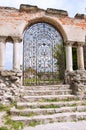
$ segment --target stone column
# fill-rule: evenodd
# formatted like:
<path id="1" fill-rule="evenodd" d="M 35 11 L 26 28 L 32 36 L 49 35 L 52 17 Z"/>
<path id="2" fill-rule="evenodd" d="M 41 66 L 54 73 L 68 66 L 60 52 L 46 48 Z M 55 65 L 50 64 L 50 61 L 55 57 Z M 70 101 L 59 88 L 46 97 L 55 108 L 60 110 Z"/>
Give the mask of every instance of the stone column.
<path id="1" fill-rule="evenodd" d="M 73 71 L 73 67 L 72 56 L 72 45 L 71 44 L 67 44 L 66 47 L 66 70 L 69 71 Z"/>
<path id="2" fill-rule="evenodd" d="M 14 39 L 13 50 L 13 70 L 20 70 L 20 40 L 18 39 Z"/>
<path id="3" fill-rule="evenodd" d="M 79 45 L 78 44 L 77 51 L 77 57 L 78 69 L 80 70 L 84 70 L 84 57 L 83 50 L 83 46 Z"/>
<path id="4" fill-rule="evenodd" d="M 6 57 L 5 59 L 6 55 L 6 47 L 5 38 L 4 37 L 0 37 L 0 71 L 5 69 L 5 63 Z"/>

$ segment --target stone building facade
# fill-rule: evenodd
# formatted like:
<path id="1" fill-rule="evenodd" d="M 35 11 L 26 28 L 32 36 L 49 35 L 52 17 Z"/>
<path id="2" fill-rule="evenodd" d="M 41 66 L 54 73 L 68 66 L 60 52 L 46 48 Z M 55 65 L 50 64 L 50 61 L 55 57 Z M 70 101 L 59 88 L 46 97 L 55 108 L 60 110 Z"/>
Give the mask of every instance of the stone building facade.
<path id="1" fill-rule="evenodd" d="M 78 85 L 74 85 L 77 84 L 73 82 L 73 74 L 75 78 L 77 74 L 77 72 L 73 71 L 72 51 L 72 48 L 75 47 L 77 48 L 77 61 L 79 73 L 79 80 L 83 75 L 82 73 L 80 76 L 80 73 L 84 72 L 84 76 L 83 79 L 84 81 L 82 86 L 84 86 L 83 89 L 86 88 L 86 76 L 85 72 L 86 66 L 86 25 L 86 19 L 84 14 L 76 14 L 74 18 L 69 17 L 67 11 L 54 9 L 49 8 L 46 10 L 41 9 L 36 6 L 24 5 L 20 5 L 20 9 L 11 8 L 7 7 L 0 7 L 0 70 L 1 74 L 0 77 L 2 77 L 0 81 L 0 84 L 3 84 L 4 85 L 5 80 L 10 80 L 10 78 L 13 79 L 12 82 L 13 84 L 13 80 L 14 80 L 15 88 L 21 86 L 21 78 L 22 74 L 19 74 L 17 78 L 16 79 L 17 72 L 20 73 L 20 45 L 23 40 L 23 34 L 27 27 L 31 26 L 31 25 L 39 22 L 43 22 L 48 23 L 55 27 L 61 34 L 63 38 L 65 44 L 66 52 L 66 83 L 69 83 L 76 87 Z M 12 42 L 13 44 L 13 70 L 12 75 L 10 74 L 3 76 L 3 74 L 5 70 L 5 64 L 6 54 L 5 56 L 6 50 L 6 42 Z M 19 82 L 19 86 L 16 86 L 16 81 Z M 79 81 L 79 87 L 81 83 L 82 85 L 82 81 Z M 8 87 L 10 83 L 8 83 Z M 76 91 L 78 91 L 81 89 L 79 88 L 80 89 Z M 8 73 L 7 70 L 6 73 Z M 76 90 L 74 89 L 73 89 L 74 91 Z M 71 77 L 72 74 L 72 79 Z"/>

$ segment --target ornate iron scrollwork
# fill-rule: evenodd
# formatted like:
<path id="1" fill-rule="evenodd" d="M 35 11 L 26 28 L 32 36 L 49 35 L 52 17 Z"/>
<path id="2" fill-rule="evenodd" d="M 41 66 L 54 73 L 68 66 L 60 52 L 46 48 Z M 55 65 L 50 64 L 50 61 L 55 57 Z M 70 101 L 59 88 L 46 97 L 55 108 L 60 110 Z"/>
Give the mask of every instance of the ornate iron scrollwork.
<path id="1" fill-rule="evenodd" d="M 23 53 L 24 51 L 23 59 L 24 59 L 23 63 L 24 81 L 24 85 L 36 85 L 56 83 L 56 78 L 58 74 L 57 69 L 58 71 L 58 69 L 55 63 L 56 63 L 56 59 L 54 59 L 53 54 L 53 48 L 58 44 L 62 43 L 63 41 L 62 37 L 58 31 L 51 25 L 46 23 L 37 23 L 27 28 L 27 29 L 24 34 L 23 43 L 24 41 Z"/>

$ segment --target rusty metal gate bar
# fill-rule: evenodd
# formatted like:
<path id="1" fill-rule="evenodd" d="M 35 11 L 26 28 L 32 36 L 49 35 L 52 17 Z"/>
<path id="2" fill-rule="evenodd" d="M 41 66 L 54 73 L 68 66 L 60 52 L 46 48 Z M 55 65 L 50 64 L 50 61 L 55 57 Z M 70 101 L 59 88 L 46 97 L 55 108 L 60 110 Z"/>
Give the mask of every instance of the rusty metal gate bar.
<path id="1" fill-rule="evenodd" d="M 63 41 L 62 37 L 58 31 L 51 25 L 46 23 L 37 23 L 27 28 L 24 34 L 23 43 L 23 84 L 26 85 L 35 85 L 52 84 L 56 84 L 58 80 L 58 67 L 56 65 L 56 60 L 53 56 L 53 48 L 58 44 L 63 43 Z"/>

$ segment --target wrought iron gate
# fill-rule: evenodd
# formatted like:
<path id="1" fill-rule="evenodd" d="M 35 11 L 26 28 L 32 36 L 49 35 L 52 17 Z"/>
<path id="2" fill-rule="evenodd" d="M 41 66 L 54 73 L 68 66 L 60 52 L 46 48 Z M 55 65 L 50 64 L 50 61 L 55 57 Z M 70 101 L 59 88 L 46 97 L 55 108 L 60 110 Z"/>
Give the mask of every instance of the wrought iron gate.
<path id="1" fill-rule="evenodd" d="M 59 73 L 57 62 L 58 62 L 54 55 L 55 54 L 55 50 L 54 52 L 56 46 L 61 44 L 62 42 L 63 44 L 63 40 L 60 34 L 52 25 L 45 23 L 37 23 L 27 28 L 27 29 L 24 34 L 23 43 L 23 76 L 23 81 L 24 85 L 35 85 L 52 84 L 56 84 L 59 80 L 58 71 Z"/>

